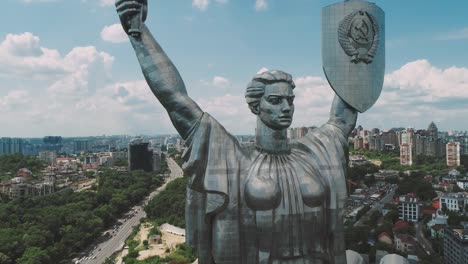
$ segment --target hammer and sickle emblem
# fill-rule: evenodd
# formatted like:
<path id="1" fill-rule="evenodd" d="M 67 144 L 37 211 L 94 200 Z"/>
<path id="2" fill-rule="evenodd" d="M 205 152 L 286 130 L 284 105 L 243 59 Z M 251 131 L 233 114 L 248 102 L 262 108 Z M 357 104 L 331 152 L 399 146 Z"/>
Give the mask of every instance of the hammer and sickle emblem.
<path id="1" fill-rule="evenodd" d="M 340 23 L 338 30 L 338 39 L 342 48 L 343 48 L 346 54 L 351 57 L 351 62 L 356 63 L 363 62 L 367 64 L 371 63 L 373 58 L 376 53 L 379 46 L 379 28 L 376 19 L 366 11 L 361 10 L 352 13 L 345 17 Z"/>
<path id="2" fill-rule="evenodd" d="M 361 20 L 359 24 L 356 26 L 355 27 L 356 36 L 355 36 L 357 40 L 362 39 L 366 41 L 370 41 L 368 39 L 368 28 L 367 24 L 363 21 Z"/>

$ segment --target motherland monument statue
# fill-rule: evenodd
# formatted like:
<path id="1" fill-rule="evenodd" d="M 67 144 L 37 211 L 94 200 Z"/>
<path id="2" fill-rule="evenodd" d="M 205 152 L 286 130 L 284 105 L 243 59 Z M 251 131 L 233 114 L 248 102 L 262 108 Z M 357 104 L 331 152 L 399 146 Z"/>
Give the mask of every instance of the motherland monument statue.
<path id="1" fill-rule="evenodd" d="M 256 74 L 246 88 L 245 96 L 248 106 L 257 119 L 256 138 L 255 145 L 245 147 L 216 120 L 188 96 L 184 83 L 176 68 L 144 23 L 147 16 L 148 5 L 147 0 L 116 0 L 116 6 L 123 28 L 127 33 L 138 58 L 144 76 L 151 90 L 166 110 L 174 126 L 186 143 L 186 150 L 183 155 L 185 176 L 191 178 L 187 187 L 186 210 L 186 242 L 197 250 L 200 264 L 282 264 L 363 263 L 358 253 L 345 250 L 343 221 L 347 196 L 345 175 L 347 163 L 348 136 L 355 127 L 358 113 L 368 110 L 379 97 L 383 83 L 385 61 L 384 12 L 374 4 L 358 0 L 345 1 L 324 8 L 322 12 L 323 22 L 322 50 L 324 71 L 331 86 L 336 93 L 331 109 L 329 121 L 300 139 L 291 141 L 287 137 L 287 130 L 292 122 L 294 110 L 294 81 L 290 74 L 276 69 Z"/>

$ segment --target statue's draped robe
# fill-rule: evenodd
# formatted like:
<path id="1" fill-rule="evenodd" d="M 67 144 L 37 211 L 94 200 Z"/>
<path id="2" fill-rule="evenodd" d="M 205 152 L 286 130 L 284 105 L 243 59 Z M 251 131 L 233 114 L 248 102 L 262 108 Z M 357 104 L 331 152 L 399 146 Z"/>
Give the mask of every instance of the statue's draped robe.
<path id="1" fill-rule="evenodd" d="M 241 146 L 236 138 L 230 134 L 213 118 L 205 112 L 187 137 L 186 148 L 183 157 L 185 161 L 183 168 L 186 176 L 191 177 L 187 191 L 186 216 L 186 242 L 198 250 L 200 264 L 248 264 L 267 263 L 268 258 L 272 259 L 301 254 L 307 256 L 307 260 L 292 262 L 273 261 L 273 263 L 335 263 L 342 264 L 346 263 L 343 228 L 343 219 L 346 197 L 345 171 L 346 167 L 347 140 L 342 130 L 330 122 L 310 132 L 304 137 L 291 143 L 291 153 L 280 156 L 266 153 L 252 146 L 248 147 Z M 265 211 L 256 211 L 248 207 L 245 200 L 245 184 L 255 168 L 264 168 L 269 164 L 272 176 L 278 183 L 282 192 L 281 202 L 278 208 Z M 313 191 L 321 192 L 315 197 Z"/>

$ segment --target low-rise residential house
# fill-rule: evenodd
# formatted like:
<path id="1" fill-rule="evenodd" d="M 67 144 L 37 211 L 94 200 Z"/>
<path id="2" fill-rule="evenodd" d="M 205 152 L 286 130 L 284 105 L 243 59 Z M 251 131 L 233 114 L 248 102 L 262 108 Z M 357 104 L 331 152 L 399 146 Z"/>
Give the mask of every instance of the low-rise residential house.
<path id="1" fill-rule="evenodd" d="M 435 189 L 441 189 L 445 191 L 446 192 L 451 192 L 453 189 L 454 183 L 444 182 L 440 182 L 442 183 L 436 183 L 431 186 Z"/>
<path id="2" fill-rule="evenodd" d="M 440 224 L 436 224 L 430 227 L 431 234 L 431 238 L 434 239 L 443 238 L 444 232 L 444 227 L 447 225 Z"/>
<path id="3" fill-rule="evenodd" d="M 427 209 L 423 209 L 422 212 L 423 218 L 424 216 L 433 217 L 431 216 L 437 212 L 437 209 L 433 208 L 425 208 Z"/>
<path id="4" fill-rule="evenodd" d="M 10 181 L 7 181 L 0 184 L 0 192 L 8 196 L 12 199 L 22 198 L 32 196 L 41 196 L 49 194 L 54 193 L 55 189 L 54 182 L 31 183 L 27 182 L 24 178 L 20 177 L 16 177 Z"/>
<path id="5" fill-rule="evenodd" d="M 392 230 L 395 234 L 399 229 L 409 227 L 409 225 L 406 221 L 398 220 L 394 225 L 392 228 Z"/>
<path id="6" fill-rule="evenodd" d="M 467 193 L 463 193 L 459 192 L 461 193 L 447 193 L 441 196 L 440 199 L 440 207 L 442 211 L 446 210 L 455 211 L 459 212 L 464 210 L 467 203 L 468 195 Z"/>
<path id="7" fill-rule="evenodd" d="M 451 178 L 456 178 L 460 176 L 461 174 L 458 170 L 454 169 L 453 168 L 450 172 L 449 170 L 448 176 L 453 177 Z"/>
<path id="8" fill-rule="evenodd" d="M 390 235 L 386 232 L 383 232 L 378 235 L 378 241 L 385 244 L 390 245 L 390 246 L 393 245 L 393 241 Z"/>
<path id="9" fill-rule="evenodd" d="M 465 177 L 465 178 L 457 180 L 457 186 L 461 189 L 463 190 L 467 190 L 468 188 L 468 178 Z"/>
<path id="10" fill-rule="evenodd" d="M 446 226 L 448 222 L 448 215 L 443 214 L 441 211 L 437 211 L 434 215 L 433 213 L 431 220 L 427 223 L 427 227 L 430 228 L 435 225 L 442 225 Z"/>
<path id="11" fill-rule="evenodd" d="M 401 252 L 408 253 L 412 253 L 415 251 L 417 243 L 415 238 L 413 236 L 406 234 L 395 234 L 395 249 Z"/>
<path id="12" fill-rule="evenodd" d="M 398 171 L 388 170 L 379 170 L 379 172 L 378 173 L 374 173 L 374 177 L 376 181 L 383 181 L 391 179 L 396 179 L 399 177 L 399 173 Z"/>
<path id="13" fill-rule="evenodd" d="M 440 197 L 437 197 L 433 199 L 432 202 L 432 207 L 436 209 L 440 209 Z"/>
<path id="14" fill-rule="evenodd" d="M 21 168 L 23 169 L 19 169 L 17 173 L 17 177 L 21 177 L 27 179 L 31 178 L 32 174 L 32 173 L 29 169 L 25 168 Z"/>

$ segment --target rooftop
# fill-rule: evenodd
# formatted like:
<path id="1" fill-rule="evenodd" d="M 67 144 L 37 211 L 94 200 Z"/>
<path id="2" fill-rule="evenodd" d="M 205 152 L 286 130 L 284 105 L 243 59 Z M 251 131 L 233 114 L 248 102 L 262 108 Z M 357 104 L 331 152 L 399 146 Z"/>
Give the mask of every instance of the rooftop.
<path id="1" fill-rule="evenodd" d="M 414 237 L 410 235 L 406 234 L 395 234 L 395 237 L 401 241 L 406 244 L 416 244 L 416 241 Z"/>
<path id="2" fill-rule="evenodd" d="M 468 193 L 464 192 L 461 192 L 457 193 L 446 193 L 441 196 L 441 198 L 452 199 L 468 197 Z"/>

